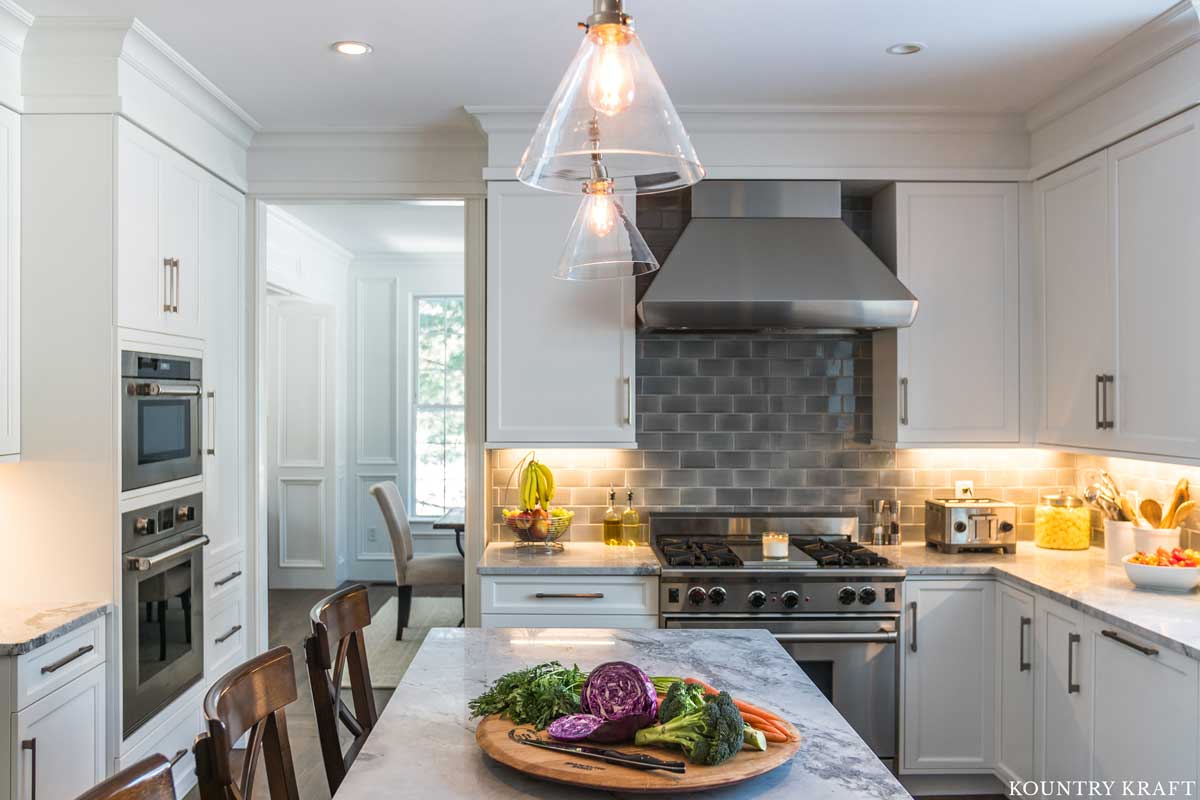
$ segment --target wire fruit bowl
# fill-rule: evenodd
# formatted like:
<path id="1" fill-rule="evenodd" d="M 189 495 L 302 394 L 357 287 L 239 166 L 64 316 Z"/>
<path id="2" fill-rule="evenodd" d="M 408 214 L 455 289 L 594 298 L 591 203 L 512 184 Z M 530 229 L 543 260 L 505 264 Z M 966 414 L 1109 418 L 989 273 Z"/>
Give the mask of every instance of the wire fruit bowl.
<path id="1" fill-rule="evenodd" d="M 560 551 L 564 546 L 558 541 L 569 529 L 574 517 L 574 512 L 568 511 L 564 514 L 551 514 L 539 509 L 532 511 L 521 511 L 513 509 L 505 509 L 503 513 L 506 526 L 518 537 L 514 547 Z"/>

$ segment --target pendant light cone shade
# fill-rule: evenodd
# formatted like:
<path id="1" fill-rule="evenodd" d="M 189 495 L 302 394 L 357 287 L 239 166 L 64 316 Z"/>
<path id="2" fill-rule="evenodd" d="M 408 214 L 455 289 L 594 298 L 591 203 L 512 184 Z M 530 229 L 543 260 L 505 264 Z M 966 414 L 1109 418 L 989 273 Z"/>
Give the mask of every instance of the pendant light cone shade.
<path id="1" fill-rule="evenodd" d="M 554 277 L 569 280 L 587 280 L 631 277 L 655 271 L 660 266 L 636 227 L 615 195 L 603 193 L 585 195 L 570 230 Z"/>
<path id="2" fill-rule="evenodd" d="M 592 177 L 593 156 L 600 155 L 618 192 L 648 194 L 686 187 L 701 180 L 705 173 L 680 119 L 638 36 L 629 25 L 608 23 L 590 27 L 518 165 L 517 179 L 540 189 L 564 193 L 577 193 L 581 182 Z"/>

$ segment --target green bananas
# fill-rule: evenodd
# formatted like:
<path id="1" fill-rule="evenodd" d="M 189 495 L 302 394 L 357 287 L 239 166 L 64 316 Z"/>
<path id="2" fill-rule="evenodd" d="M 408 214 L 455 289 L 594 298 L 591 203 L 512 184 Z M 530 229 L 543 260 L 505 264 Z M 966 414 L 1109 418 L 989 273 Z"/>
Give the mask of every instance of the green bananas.
<path id="1" fill-rule="evenodd" d="M 540 507 L 548 511 L 556 492 L 556 485 L 552 471 L 543 464 L 534 460 L 530 460 L 523 469 L 520 482 L 520 497 L 523 510 L 531 510 Z"/>

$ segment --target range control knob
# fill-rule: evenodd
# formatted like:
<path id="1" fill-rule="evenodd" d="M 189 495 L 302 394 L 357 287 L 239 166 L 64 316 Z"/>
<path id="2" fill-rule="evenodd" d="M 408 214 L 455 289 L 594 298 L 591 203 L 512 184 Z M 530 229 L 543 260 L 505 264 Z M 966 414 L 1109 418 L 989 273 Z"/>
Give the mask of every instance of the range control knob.
<path id="1" fill-rule="evenodd" d="M 750 592 L 747 599 L 750 605 L 755 608 L 762 608 L 765 604 L 767 599 L 765 593 L 759 590 L 755 590 Z"/>
<path id="2" fill-rule="evenodd" d="M 955 522 L 953 527 L 956 532 L 960 533 L 965 532 L 967 528 L 967 524 L 963 521 L 959 520 L 960 521 Z"/>
<path id="3" fill-rule="evenodd" d="M 878 597 L 875 589 L 871 587 L 864 587 L 858 594 L 859 601 L 864 605 L 870 605 L 874 603 Z"/>
<path id="4" fill-rule="evenodd" d="M 726 590 L 721 587 L 713 587 L 708 593 L 709 602 L 713 605 L 721 605 L 726 600 L 727 594 Z"/>
<path id="5" fill-rule="evenodd" d="M 692 605 L 699 606 L 703 604 L 708 594 L 704 588 L 700 587 L 692 587 L 688 592 L 688 600 Z"/>
<path id="6" fill-rule="evenodd" d="M 854 603 L 858 596 L 856 590 L 848 586 L 841 589 L 838 594 L 838 599 L 841 604 L 846 605 L 850 605 Z"/>
<path id="7" fill-rule="evenodd" d="M 783 593 L 781 597 L 784 606 L 789 609 L 795 608 L 799 605 L 800 597 L 797 592 L 789 590 Z"/>
<path id="8" fill-rule="evenodd" d="M 1000 523 L 999 528 L 1001 532 L 1007 533 L 1012 531 L 1014 526 L 1011 522 L 1005 521 Z"/>

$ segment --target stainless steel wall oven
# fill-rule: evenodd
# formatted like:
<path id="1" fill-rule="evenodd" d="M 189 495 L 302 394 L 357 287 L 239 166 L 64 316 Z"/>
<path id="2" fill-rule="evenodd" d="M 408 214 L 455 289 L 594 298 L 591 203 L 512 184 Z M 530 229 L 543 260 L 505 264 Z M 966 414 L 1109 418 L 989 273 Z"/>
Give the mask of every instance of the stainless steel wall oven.
<path id="1" fill-rule="evenodd" d="M 201 427 L 202 392 L 201 359 L 123 351 L 121 357 L 122 391 L 122 490 L 126 491 L 202 474 L 203 461 Z"/>

